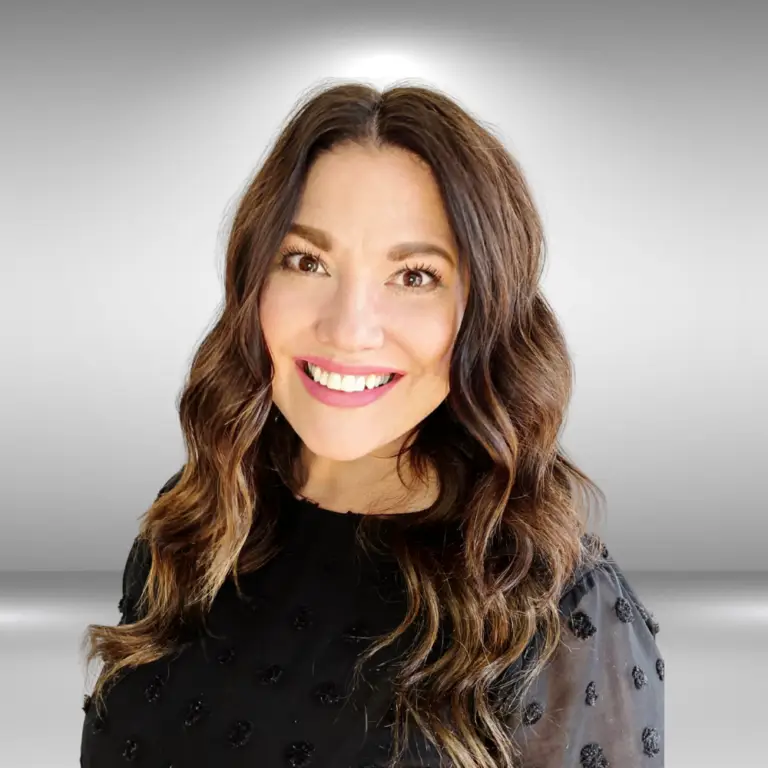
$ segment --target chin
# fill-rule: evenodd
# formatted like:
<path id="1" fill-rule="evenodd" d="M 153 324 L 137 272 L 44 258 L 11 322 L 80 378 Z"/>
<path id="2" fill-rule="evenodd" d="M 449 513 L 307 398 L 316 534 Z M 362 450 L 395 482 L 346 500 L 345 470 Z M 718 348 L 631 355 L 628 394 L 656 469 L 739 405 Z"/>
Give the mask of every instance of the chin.
<path id="1" fill-rule="evenodd" d="M 314 454 L 334 461 L 345 462 L 352 461 L 368 456 L 388 440 L 383 439 L 379 442 L 368 435 L 363 440 L 359 435 L 346 438 L 337 431 L 333 435 L 323 436 L 311 431 L 297 431 L 298 435 L 308 450 Z"/>

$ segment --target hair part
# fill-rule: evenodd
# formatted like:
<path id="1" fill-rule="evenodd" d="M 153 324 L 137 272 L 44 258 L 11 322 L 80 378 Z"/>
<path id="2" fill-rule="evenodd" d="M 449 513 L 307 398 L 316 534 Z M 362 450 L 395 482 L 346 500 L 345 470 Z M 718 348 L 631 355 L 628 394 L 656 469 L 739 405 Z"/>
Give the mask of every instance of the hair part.
<path id="1" fill-rule="evenodd" d="M 217 322 L 198 347 L 177 406 L 188 458 L 173 487 L 160 495 L 141 518 L 139 537 L 150 556 L 134 622 L 116 626 L 88 625 L 88 666 L 98 656 L 104 663 L 92 696 L 99 709 L 122 671 L 163 658 L 178 650 L 188 629 L 203 623 L 219 590 L 231 574 L 240 593 L 239 575 L 256 571 L 279 553 L 275 536 L 281 483 L 296 491 L 303 486 L 299 438 L 271 401 L 272 365 L 258 319 L 259 298 L 270 266 L 296 212 L 308 171 L 319 155 L 348 143 L 405 149 L 429 165 L 438 184 L 469 283 L 469 297 L 451 358 L 449 397 L 414 429 L 398 459 L 398 472 L 405 465 L 421 480 L 433 469 L 439 480 L 439 495 L 426 517 L 391 516 L 386 523 L 387 548 L 397 563 L 409 605 L 400 625 L 374 642 L 355 664 L 355 687 L 367 660 L 412 632 L 419 632 L 392 677 L 395 719 L 393 767 L 406 747 L 410 720 L 455 768 L 513 768 L 520 756 L 511 734 L 520 720 L 522 700 L 560 641 L 559 600 L 578 567 L 598 562 L 601 538 L 586 535 L 592 501 L 603 502 L 603 493 L 565 454 L 558 440 L 572 392 L 572 367 L 563 333 L 539 286 L 546 248 L 541 222 L 521 168 L 489 129 L 446 95 L 432 88 L 395 86 L 381 92 L 364 84 L 349 83 L 311 89 L 298 103 L 238 204 L 226 245 L 225 302 Z M 359 544 L 371 550 L 385 533 L 377 517 L 365 516 L 359 528 Z"/>

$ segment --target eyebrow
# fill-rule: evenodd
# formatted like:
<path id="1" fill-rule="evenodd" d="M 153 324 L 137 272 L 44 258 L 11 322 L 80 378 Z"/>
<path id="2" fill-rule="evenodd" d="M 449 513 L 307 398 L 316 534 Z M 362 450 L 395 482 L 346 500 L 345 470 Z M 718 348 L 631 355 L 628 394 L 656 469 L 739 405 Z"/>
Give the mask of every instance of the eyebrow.
<path id="1" fill-rule="evenodd" d="M 398 244 L 390 248 L 386 258 L 392 261 L 399 262 L 416 253 L 438 255 L 455 266 L 456 260 L 450 252 L 435 244 L 422 241 L 412 241 Z M 333 242 L 332 238 L 326 231 L 293 221 L 288 231 L 289 234 L 295 234 L 307 240 L 324 251 L 332 250 Z"/>

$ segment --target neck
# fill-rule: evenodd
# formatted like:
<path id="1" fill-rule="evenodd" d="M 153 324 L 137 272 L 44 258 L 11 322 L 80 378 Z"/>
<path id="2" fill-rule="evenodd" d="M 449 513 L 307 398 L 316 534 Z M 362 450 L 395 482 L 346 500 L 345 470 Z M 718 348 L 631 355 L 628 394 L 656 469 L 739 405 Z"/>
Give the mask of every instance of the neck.
<path id="1" fill-rule="evenodd" d="M 316 455 L 303 445 L 301 452 L 301 461 L 306 473 L 306 481 L 300 489 L 301 495 L 329 510 L 339 512 L 355 511 L 359 513 L 406 512 L 416 511 L 428 507 L 436 497 L 436 481 L 433 476 L 427 484 L 415 482 L 406 460 L 403 465 L 403 475 L 405 483 L 398 477 L 396 466 L 396 454 L 401 445 L 397 444 L 352 461 L 339 461 Z"/>

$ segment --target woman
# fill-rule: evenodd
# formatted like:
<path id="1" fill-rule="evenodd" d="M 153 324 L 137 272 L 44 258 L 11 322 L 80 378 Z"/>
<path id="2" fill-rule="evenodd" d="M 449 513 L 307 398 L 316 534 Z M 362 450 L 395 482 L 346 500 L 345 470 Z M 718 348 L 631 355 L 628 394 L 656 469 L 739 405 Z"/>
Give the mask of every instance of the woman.
<path id="1" fill-rule="evenodd" d="M 85 700 L 81 768 L 107 768 L 131 763 L 160 768 L 251 766 L 412 766 L 594 768 L 663 765 L 663 662 L 654 638 L 658 627 L 597 535 L 587 533 L 588 496 L 604 496 L 557 446 L 573 382 L 566 343 L 539 285 L 544 249 L 543 228 L 522 172 L 497 139 L 454 102 L 436 90 L 398 86 L 383 92 L 348 83 L 312 92 L 299 104 L 238 206 L 227 247 L 226 298 L 221 317 L 195 356 L 179 407 L 188 458 L 147 511 L 125 565 L 119 626 L 89 625 L 88 664 L 98 656 L 105 662 L 93 692 Z"/>

